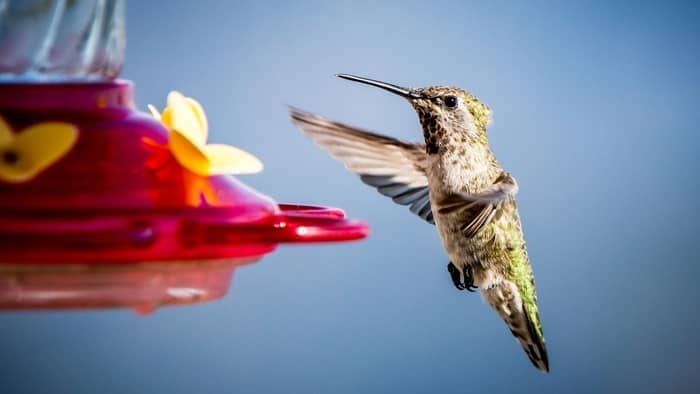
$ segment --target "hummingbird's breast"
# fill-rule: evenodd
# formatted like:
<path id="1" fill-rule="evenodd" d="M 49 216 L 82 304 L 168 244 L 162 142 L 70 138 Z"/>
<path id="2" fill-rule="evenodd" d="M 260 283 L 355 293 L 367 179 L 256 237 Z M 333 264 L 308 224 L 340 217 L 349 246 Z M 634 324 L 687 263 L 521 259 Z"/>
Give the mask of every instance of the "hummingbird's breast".
<path id="1" fill-rule="evenodd" d="M 500 173 L 501 169 L 488 148 L 482 149 L 473 149 L 457 146 L 455 147 L 448 147 L 444 153 L 432 156 L 429 171 L 429 181 L 431 188 L 437 192 L 450 193 L 461 192 L 476 193 L 491 184 Z"/>
<path id="2" fill-rule="evenodd" d="M 433 158 L 429 172 L 429 185 L 432 210 L 443 247 L 453 263 L 473 266 L 474 283 L 479 287 L 486 288 L 503 280 L 506 260 L 499 258 L 500 251 L 506 249 L 498 245 L 504 241 L 497 235 L 502 233 L 498 230 L 510 212 L 504 209 L 498 213 L 490 224 L 474 237 L 468 239 L 460 229 L 469 219 L 470 212 L 454 211 L 442 214 L 436 202 L 445 200 L 447 196 L 456 192 L 477 193 L 494 182 L 502 170 L 496 161 L 491 159 L 488 154 L 480 155 L 465 155 L 458 151 L 452 151 Z"/>

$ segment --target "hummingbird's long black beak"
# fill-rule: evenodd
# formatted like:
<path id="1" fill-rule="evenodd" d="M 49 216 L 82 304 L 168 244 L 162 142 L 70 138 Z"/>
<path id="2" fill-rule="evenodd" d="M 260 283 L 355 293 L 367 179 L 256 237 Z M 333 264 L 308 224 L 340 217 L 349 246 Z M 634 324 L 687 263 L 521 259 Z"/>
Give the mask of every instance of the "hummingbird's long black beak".
<path id="1" fill-rule="evenodd" d="M 423 94 L 417 92 L 413 90 L 388 83 L 370 79 L 346 74 L 337 74 L 336 76 L 344 79 L 361 83 L 377 87 L 398 95 L 408 99 L 415 99 L 424 98 Z"/>

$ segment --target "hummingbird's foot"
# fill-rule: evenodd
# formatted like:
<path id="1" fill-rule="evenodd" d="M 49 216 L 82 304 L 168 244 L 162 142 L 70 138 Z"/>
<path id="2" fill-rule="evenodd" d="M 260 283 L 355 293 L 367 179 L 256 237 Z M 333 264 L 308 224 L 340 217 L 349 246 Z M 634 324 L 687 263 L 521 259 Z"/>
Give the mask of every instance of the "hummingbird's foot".
<path id="1" fill-rule="evenodd" d="M 454 264 L 450 261 L 448 265 L 447 266 L 448 271 L 455 286 L 459 291 L 464 290 L 464 287 L 461 281 L 461 274 Z"/>
<path id="2" fill-rule="evenodd" d="M 474 285 L 473 280 L 472 269 L 470 265 L 464 266 L 463 273 L 458 270 L 454 263 L 450 262 L 447 266 L 449 272 L 453 283 L 458 290 L 466 290 L 470 292 L 474 292 L 474 290 L 478 288 Z"/>
<path id="3" fill-rule="evenodd" d="M 471 265 L 467 265 L 463 268 L 464 274 L 464 286 L 466 290 L 470 292 L 474 292 L 477 288 L 478 287 L 474 285 L 474 280 L 473 276 L 472 267 Z"/>

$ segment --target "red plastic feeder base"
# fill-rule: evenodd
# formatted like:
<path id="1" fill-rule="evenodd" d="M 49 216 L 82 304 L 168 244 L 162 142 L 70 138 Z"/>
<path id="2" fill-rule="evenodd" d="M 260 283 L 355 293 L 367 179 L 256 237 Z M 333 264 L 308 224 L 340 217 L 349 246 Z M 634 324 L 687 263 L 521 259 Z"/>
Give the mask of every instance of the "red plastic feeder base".
<path id="1" fill-rule="evenodd" d="M 64 157 L 27 182 L 11 183 L 0 179 L 0 262 L 44 264 L 49 263 L 115 263 L 209 259 L 259 256 L 274 250 L 276 244 L 351 240 L 365 238 L 369 230 L 364 223 L 348 220 L 339 209 L 296 205 L 280 205 L 230 176 L 204 177 L 188 171 L 176 161 L 169 150 L 167 130 L 153 118 L 133 110 L 131 83 L 121 81 L 109 83 L 81 84 L 0 84 L 0 115 L 19 135 L 23 129 L 45 122 L 59 121 L 73 125 L 78 129 L 78 140 Z"/>
<path id="2" fill-rule="evenodd" d="M 149 264 L 160 267 L 170 264 L 174 267 L 165 271 L 174 282 L 185 280 L 195 289 L 202 278 L 213 278 L 202 273 L 201 261 L 227 259 L 230 267 L 216 266 L 215 290 L 199 300 L 215 298 L 228 283 L 231 275 L 216 276 L 244 262 L 253 261 L 274 250 L 279 243 L 297 243 L 357 240 L 368 236 L 368 226 L 362 222 L 347 219 L 340 209 L 299 205 L 281 205 L 230 176 L 203 176 L 192 173 L 177 162 L 168 148 L 168 130 L 158 121 L 133 109 L 132 86 L 127 80 L 104 83 L 45 84 L 0 84 L 0 117 L 12 130 L 15 140 L 23 131 L 46 122 L 70 123 L 78 132 L 77 140 L 63 156 L 35 176 L 21 182 L 0 176 L 0 308 L 8 308 L 11 304 L 37 307 L 51 305 L 34 296 L 56 292 L 55 284 L 88 283 L 90 274 L 97 281 L 113 278 L 117 293 L 126 297 L 120 305 L 145 305 L 180 302 L 175 297 L 159 295 L 151 298 L 153 302 L 141 302 L 159 292 L 134 292 L 133 287 L 139 277 L 146 282 L 155 271 L 141 268 Z M 20 165 L 27 147 L 0 139 L 0 166 Z M 58 306 L 119 305 L 110 294 L 96 290 L 82 298 L 57 302 Z M 133 265 L 132 275 L 123 276 L 119 266 Z M 35 293 L 11 292 L 21 284 Z M 127 297 L 126 293 L 145 295 L 141 301 Z M 199 275 L 186 266 L 187 262 L 199 267 Z M 60 265 L 64 274 L 57 274 Z"/>

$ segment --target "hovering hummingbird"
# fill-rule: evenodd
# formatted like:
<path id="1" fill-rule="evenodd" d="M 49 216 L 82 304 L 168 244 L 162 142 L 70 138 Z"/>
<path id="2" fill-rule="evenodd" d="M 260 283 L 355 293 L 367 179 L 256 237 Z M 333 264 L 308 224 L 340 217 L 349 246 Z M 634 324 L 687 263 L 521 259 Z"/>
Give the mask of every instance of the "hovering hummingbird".
<path id="1" fill-rule="evenodd" d="M 500 166 L 488 144 L 486 128 L 490 121 L 490 109 L 471 94 L 459 88 L 440 86 L 421 88 L 406 88 L 387 83 L 341 73 L 338 77 L 378 87 L 407 99 L 417 112 L 422 127 L 425 144 L 409 143 L 328 120 L 316 115 L 291 108 L 291 117 L 303 132 L 368 184 L 400 205 L 407 205 L 413 213 L 437 227 L 444 249 L 451 260 L 447 266 L 451 278 L 457 289 L 472 291 L 478 288 L 484 300 L 501 316 L 536 367 L 545 372 L 549 371 L 548 358 L 537 305 L 534 279 L 527 252 L 515 199 L 518 188 L 515 178 Z"/>

